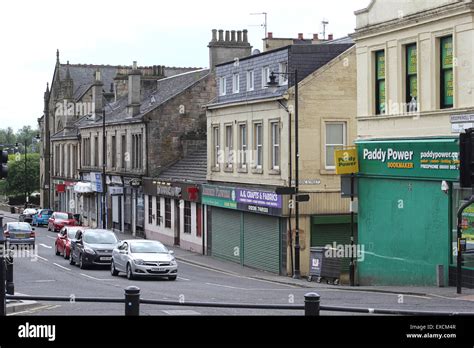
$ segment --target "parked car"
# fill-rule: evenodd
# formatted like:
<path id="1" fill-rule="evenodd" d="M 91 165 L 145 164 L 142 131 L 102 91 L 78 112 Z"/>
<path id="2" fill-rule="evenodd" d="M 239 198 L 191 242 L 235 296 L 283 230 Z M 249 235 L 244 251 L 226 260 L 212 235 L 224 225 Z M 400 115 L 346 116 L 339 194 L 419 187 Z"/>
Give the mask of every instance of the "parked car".
<path id="1" fill-rule="evenodd" d="M 31 227 L 30 223 L 22 222 L 8 222 L 3 227 L 4 232 L 3 232 L 5 240 L 11 245 L 31 245 L 34 249 L 36 238 L 35 229 Z"/>
<path id="2" fill-rule="evenodd" d="M 102 266 L 111 264 L 112 260 L 112 252 L 119 242 L 118 238 L 116 236 L 112 231 L 97 229 L 90 229 L 88 230 L 78 230 L 75 237 L 71 242 L 70 260 L 70 264 L 73 265 L 77 264 L 82 269 L 95 265 Z"/>
<path id="3" fill-rule="evenodd" d="M 28 209 L 24 209 L 24 211 L 20 214 L 19 218 L 19 222 L 25 222 L 32 223 L 33 219 L 33 217 L 37 212 L 37 210 L 32 208 L 26 208 Z"/>
<path id="4" fill-rule="evenodd" d="M 132 279 L 138 276 L 149 277 L 165 277 L 173 281 L 177 279 L 178 270 L 178 266 L 174 256 L 174 252 L 169 250 L 161 243 L 157 241 L 141 240 L 125 240 L 118 245 L 113 251 L 112 255 L 111 274 L 116 277 L 120 272 L 126 273 L 128 279 Z"/>
<path id="5" fill-rule="evenodd" d="M 52 231 L 57 232 L 61 230 L 64 226 L 75 226 L 76 224 L 73 214 L 70 213 L 54 212 L 48 221 L 48 231 Z"/>
<path id="6" fill-rule="evenodd" d="M 58 234 L 55 243 L 55 253 L 57 256 L 61 255 L 67 260 L 70 256 L 71 244 L 71 240 L 74 239 L 78 231 L 84 231 L 85 229 L 84 227 L 76 226 L 64 226 Z"/>
<path id="7" fill-rule="evenodd" d="M 38 227 L 42 225 L 48 225 L 49 218 L 52 216 L 53 212 L 51 209 L 41 209 L 37 211 L 37 212 L 32 218 L 32 225 Z"/>

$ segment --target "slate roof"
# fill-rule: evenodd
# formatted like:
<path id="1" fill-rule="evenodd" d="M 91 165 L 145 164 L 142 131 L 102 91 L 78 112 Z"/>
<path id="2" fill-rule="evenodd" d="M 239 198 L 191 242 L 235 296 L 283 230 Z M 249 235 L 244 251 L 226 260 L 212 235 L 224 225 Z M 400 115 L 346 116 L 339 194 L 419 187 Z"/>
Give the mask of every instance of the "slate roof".
<path id="1" fill-rule="evenodd" d="M 140 110 L 140 114 L 132 118 L 127 114 L 128 94 L 115 102 L 106 105 L 106 124 L 142 122 L 143 116 L 184 91 L 210 74 L 210 70 L 206 69 L 202 69 L 196 71 L 188 72 L 181 74 L 158 80 L 155 89 L 151 90 L 144 90 Z M 94 127 L 102 125 L 102 120 L 93 121 L 88 118 L 85 118 L 78 123 L 78 127 Z"/>
<path id="2" fill-rule="evenodd" d="M 322 44 L 326 45 L 337 44 L 355 44 L 354 40 L 351 37 L 347 36 L 348 37 L 344 37 L 321 43 Z"/>
<path id="3" fill-rule="evenodd" d="M 203 146 L 168 168 L 161 173 L 158 178 L 166 181 L 181 182 L 188 182 L 200 184 L 206 182 L 207 168 L 207 148 Z"/>
<path id="4" fill-rule="evenodd" d="M 110 88 L 110 85 L 113 83 L 118 71 L 118 66 L 100 65 L 78 65 L 70 64 L 69 67 L 70 75 L 74 83 L 74 87 L 73 96 L 75 100 L 77 100 L 82 97 L 85 92 L 91 87 L 95 80 L 95 73 L 98 69 L 101 73 L 102 82 L 104 83 L 104 88 L 107 92 Z M 59 75 L 61 82 L 66 78 L 67 64 L 61 64 L 59 68 Z"/>

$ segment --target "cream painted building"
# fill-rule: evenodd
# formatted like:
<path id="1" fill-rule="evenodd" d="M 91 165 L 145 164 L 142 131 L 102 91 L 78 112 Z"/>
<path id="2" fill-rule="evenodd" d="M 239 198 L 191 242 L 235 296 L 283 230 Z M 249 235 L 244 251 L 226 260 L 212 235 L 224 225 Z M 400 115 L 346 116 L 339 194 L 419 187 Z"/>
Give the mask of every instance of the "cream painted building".
<path id="1" fill-rule="evenodd" d="M 310 247 L 350 241 L 349 214 L 349 200 L 341 198 L 340 177 L 335 174 L 333 152 L 336 147 L 352 145 L 356 135 L 356 62 L 355 47 L 349 44 L 298 45 L 285 47 L 243 59 L 236 66 L 234 62 L 220 65 L 216 68 L 219 96 L 216 102 L 208 106 L 207 128 L 208 132 L 208 185 L 203 188 L 203 203 L 211 207 L 211 218 L 208 227 L 211 237 L 211 255 L 247 266 L 285 275 L 293 274 L 292 259 L 294 240 L 290 243 L 289 230 L 295 230 L 294 210 L 290 216 L 289 197 L 276 195 L 276 189 L 290 186 L 295 177 L 294 76 L 279 75 L 280 88 L 274 93 L 266 88 L 267 78 L 271 72 L 299 71 L 299 99 L 300 191 L 311 195 L 310 203 L 300 203 L 301 275 L 309 275 Z M 304 49 L 306 57 L 311 54 L 313 66 L 307 67 L 299 58 Z"/>
<path id="2" fill-rule="evenodd" d="M 358 102 L 358 134 L 360 138 L 429 136 L 449 135 L 453 133 L 450 116 L 462 114 L 474 114 L 474 72 L 473 68 L 474 54 L 474 3 L 470 0 L 379 1 L 373 0 L 367 8 L 356 12 L 357 26 L 352 38 L 356 41 L 358 82 L 357 86 Z M 386 68 L 381 67 L 377 72 L 377 54 Z M 379 104 L 385 104 L 385 112 L 376 109 Z M 416 106 L 410 109 L 411 100 L 416 100 Z M 453 125 L 457 130 L 462 125 Z"/>

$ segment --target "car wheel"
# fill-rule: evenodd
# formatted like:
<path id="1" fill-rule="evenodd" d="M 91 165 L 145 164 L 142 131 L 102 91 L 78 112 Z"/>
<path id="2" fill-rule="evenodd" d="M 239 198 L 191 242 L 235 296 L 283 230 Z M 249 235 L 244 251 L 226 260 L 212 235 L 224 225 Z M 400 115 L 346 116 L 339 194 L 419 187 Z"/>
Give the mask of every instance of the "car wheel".
<path id="1" fill-rule="evenodd" d="M 86 266 L 84 262 L 82 254 L 80 255 L 79 256 L 79 268 L 82 269 L 86 269 Z"/>
<path id="2" fill-rule="evenodd" d="M 132 272 L 131 265 L 129 264 L 127 264 L 127 271 L 126 269 L 127 273 L 126 271 L 127 275 L 127 279 L 132 280 L 134 279 L 133 270 Z"/>
<path id="3" fill-rule="evenodd" d="M 64 259 L 67 260 L 70 258 L 68 254 L 67 253 L 66 249 L 64 249 L 63 254 Z"/>
<path id="4" fill-rule="evenodd" d="M 112 260 L 111 267 L 111 275 L 114 276 L 118 276 L 119 272 L 116 269 L 113 261 Z"/>
<path id="5" fill-rule="evenodd" d="M 57 244 L 55 244 L 55 253 L 57 257 L 58 255 L 59 257 L 60 253 L 58 249 Z"/>
<path id="6" fill-rule="evenodd" d="M 177 276 L 171 276 L 167 278 L 171 281 L 175 281 L 177 278 Z"/>
<path id="7" fill-rule="evenodd" d="M 74 261 L 72 253 L 71 252 L 69 259 L 69 264 L 71 265 L 75 265 L 75 261 Z"/>

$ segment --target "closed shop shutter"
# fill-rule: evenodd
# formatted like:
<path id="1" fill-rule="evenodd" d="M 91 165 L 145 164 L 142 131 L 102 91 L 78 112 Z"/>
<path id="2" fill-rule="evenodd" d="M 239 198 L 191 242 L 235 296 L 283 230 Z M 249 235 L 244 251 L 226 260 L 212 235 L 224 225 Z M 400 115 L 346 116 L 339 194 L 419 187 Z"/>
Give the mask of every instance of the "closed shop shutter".
<path id="1" fill-rule="evenodd" d="M 244 265 L 278 274 L 280 270 L 280 229 L 279 218 L 265 216 L 248 213 L 244 215 L 244 228 L 243 247 L 244 253 L 243 257 Z"/>
<path id="2" fill-rule="evenodd" d="M 212 208 L 212 255 L 215 257 L 235 262 L 240 263 L 241 235 L 241 213 L 236 211 L 216 208 Z"/>
<path id="3" fill-rule="evenodd" d="M 325 247 L 327 244 L 332 246 L 334 242 L 338 245 L 347 246 L 351 244 L 351 228 L 350 224 L 324 224 L 320 225 L 313 225 L 311 237 L 311 247 Z M 348 272 L 349 268 L 350 258 L 343 258 L 341 264 L 341 272 Z M 357 224 L 354 228 L 354 230 L 357 231 Z M 357 240 L 355 237 L 355 242 L 357 245 Z"/>

